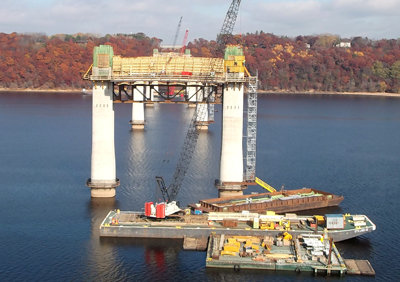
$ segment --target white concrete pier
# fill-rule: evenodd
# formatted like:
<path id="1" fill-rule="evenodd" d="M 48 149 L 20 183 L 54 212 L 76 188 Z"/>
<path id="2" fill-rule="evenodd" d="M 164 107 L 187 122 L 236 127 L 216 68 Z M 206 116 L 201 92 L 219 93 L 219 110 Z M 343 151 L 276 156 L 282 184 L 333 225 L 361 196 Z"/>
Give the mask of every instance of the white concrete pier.
<path id="1" fill-rule="evenodd" d="M 150 86 L 151 82 L 150 81 L 149 83 L 146 87 L 145 85 L 145 94 L 147 98 L 150 98 L 150 101 L 154 102 L 154 90 L 150 88 L 152 87 Z M 145 106 L 148 107 L 154 107 L 154 103 L 146 103 Z M 155 84 L 154 82 L 153 84 Z M 158 86 L 157 87 L 158 89 Z"/>
<path id="2" fill-rule="evenodd" d="M 187 87 L 186 91 L 189 98 L 189 101 L 193 103 L 189 103 L 188 106 L 189 107 L 196 107 L 196 104 L 194 102 L 198 101 L 197 100 L 197 97 L 196 92 L 198 88 L 196 87 Z M 188 86 L 195 84 L 193 83 L 188 83 Z"/>
<path id="3" fill-rule="evenodd" d="M 199 130 L 208 130 L 208 104 L 203 104 L 197 103 L 196 106 L 196 114 L 197 112 L 196 120 L 196 124 L 197 124 L 196 128 Z M 203 95 L 202 91 L 198 91 L 200 92 L 197 92 L 197 101 L 200 102 L 202 101 Z"/>
<path id="4" fill-rule="evenodd" d="M 92 104 L 92 144 L 91 167 L 91 178 L 87 180 L 87 184 L 91 189 L 91 197 L 115 197 L 115 187 L 119 186 L 119 181 L 116 177 L 115 148 L 114 145 L 114 121 L 113 94 L 112 83 L 96 83 L 93 87 Z"/>
<path id="5" fill-rule="evenodd" d="M 218 187 L 219 191 L 219 197 L 227 197 L 239 195 L 243 195 L 242 187 L 239 183 L 243 183 L 243 149 L 242 145 L 243 135 L 243 102 L 244 98 L 243 89 L 239 84 L 229 83 L 227 89 L 225 89 L 222 110 L 222 139 L 221 148 L 220 171 L 220 181 L 223 185 Z"/>
<path id="6" fill-rule="evenodd" d="M 144 115 L 144 103 L 132 103 L 132 118 L 130 122 L 132 129 L 144 129 L 145 122 Z M 133 101 L 144 101 L 144 96 L 143 98 L 145 87 L 143 86 L 137 86 L 133 91 Z M 139 82 L 142 83 L 144 82 Z"/>

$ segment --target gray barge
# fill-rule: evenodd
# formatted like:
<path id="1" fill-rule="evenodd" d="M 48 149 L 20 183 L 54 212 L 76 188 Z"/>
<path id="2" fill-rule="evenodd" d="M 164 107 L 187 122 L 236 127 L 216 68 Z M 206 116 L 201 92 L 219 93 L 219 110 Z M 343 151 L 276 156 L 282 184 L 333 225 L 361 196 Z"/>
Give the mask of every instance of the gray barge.
<path id="1" fill-rule="evenodd" d="M 266 214 L 250 213 L 223 213 L 213 212 L 208 214 L 196 215 L 186 215 L 170 217 L 165 219 L 149 218 L 142 213 L 129 211 L 110 211 L 100 226 L 100 237 L 127 237 L 150 238 L 208 238 L 211 233 L 228 235 L 233 234 L 248 236 L 279 236 L 282 232 L 287 231 L 294 236 L 302 234 L 322 234 L 326 228 L 328 236 L 336 242 L 345 240 L 369 233 L 376 229 L 375 225 L 366 215 L 346 215 L 304 216 L 298 216 L 295 214 L 277 215 L 273 213 Z"/>

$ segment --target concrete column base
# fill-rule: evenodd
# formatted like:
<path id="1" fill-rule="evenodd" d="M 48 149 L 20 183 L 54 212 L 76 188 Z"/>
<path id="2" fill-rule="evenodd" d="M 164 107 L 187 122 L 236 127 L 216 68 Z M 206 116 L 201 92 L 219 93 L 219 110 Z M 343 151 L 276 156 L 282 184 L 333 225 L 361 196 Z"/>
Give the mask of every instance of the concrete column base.
<path id="1" fill-rule="evenodd" d="M 115 188 L 104 189 L 104 188 L 97 189 L 95 188 L 91 188 L 91 197 L 94 198 L 108 198 L 115 197 L 116 193 L 116 192 Z"/>
<path id="2" fill-rule="evenodd" d="M 131 120 L 130 122 L 132 129 L 144 129 L 145 125 L 145 122 L 135 122 Z"/>
<path id="3" fill-rule="evenodd" d="M 116 179 L 115 182 L 108 182 L 110 181 L 104 182 L 98 181 L 92 182 L 90 178 L 89 178 L 86 183 L 86 187 L 87 186 L 92 189 L 91 190 L 91 197 L 94 198 L 106 198 L 115 197 L 116 193 L 115 188 L 120 185 L 120 183 L 119 179 Z"/>
<path id="4" fill-rule="evenodd" d="M 219 190 L 218 197 L 221 198 L 237 196 L 242 196 L 243 194 L 243 190 Z"/>
<path id="5" fill-rule="evenodd" d="M 144 127 L 144 123 L 143 125 L 135 124 L 131 124 L 131 128 L 134 129 L 144 129 L 145 125 Z"/>
<path id="6" fill-rule="evenodd" d="M 226 182 L 224 183 L 217 179 L 215 181 L 215 186 L 218 190 L 219 199 L 220 198 L 230 197 L 237 196 L 242 196 L 243 194 L 243 190 L 247 189 L 247 186 L 245 182 Z"/>
<path id="7" fill-rule="evenodd" d="M 197 121 L 195 125 L 196 125 L 196 129 L 199 130 L 208 130 L 209 125 L 210 123 L 208 121 L 202 122 Z"/>
<path id="8" fill-rule="evenodd" d="M 206 125 L 196 125 L 196 129 L 199 130 L 203 130 L 207 131 L 208 129 L 208 124 L 204 124 Z"/>

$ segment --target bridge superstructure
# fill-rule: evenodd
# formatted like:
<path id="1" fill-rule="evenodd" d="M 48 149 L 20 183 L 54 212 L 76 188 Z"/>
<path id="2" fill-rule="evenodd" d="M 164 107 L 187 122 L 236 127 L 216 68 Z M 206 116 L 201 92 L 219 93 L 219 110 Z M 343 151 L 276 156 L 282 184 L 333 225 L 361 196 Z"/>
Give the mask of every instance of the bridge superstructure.
<path id="1" fill-rule="evenodd" d="M 86 183 L 91 189 L 91 197 L 115 197 L 115 188 L 120 184 L 116 176 L 114 137 L 114 103 L 132 103 L 133 107 L 131 126 L 144 126 L 144 105 L 156 103 L 175 103 L 196 104 L 197 111 L 211 104 L 222 104 L 222 136 L 221 147 L 220 176 L 216 183 L 220 197 L 238 195 L 242 195 L 245 188 L 250 184 L 254 184 L 255 176 L 255 136 L 254 107 L 256 107 L 256 89 L 257 77 L 251 77 L 244 65 L 245 59 L 241 46 L 228 46 L 224 58 L 214 58 L 192 57 L 189 52 L 180 55 L 176 53 L 159 54 L 156 49 L 152 56 L 127 58 L 114 55 L 113 48 L 109 45 L 102 45 L 94 48 L 92 68 L 86 73 L 84 78 L 93 81 L 91 178 Z M 252 150 L 251 157 L 246 152 L 245 167 L 243 163 L 243 130 L 244 90 L 245 86 L 249 85 L 248 105 L 252 107 L 250 123 L 251 140 L 247 144 L 246 148 Z M 202 127 L 208 122 L 202 121 Z"/>

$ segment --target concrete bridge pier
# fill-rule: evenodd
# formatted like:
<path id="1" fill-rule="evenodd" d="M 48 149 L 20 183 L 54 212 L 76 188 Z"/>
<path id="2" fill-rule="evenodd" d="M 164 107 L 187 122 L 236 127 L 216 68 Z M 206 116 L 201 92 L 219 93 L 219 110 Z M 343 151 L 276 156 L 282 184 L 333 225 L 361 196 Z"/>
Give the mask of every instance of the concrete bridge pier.
<path id="1" fill-rule="evenodd" d="M 113 97 L 113 83 L 101 83 L 95 82 L 93 87 L 92 104 L 92 144 L 91 167 L 91 178 L 88 179 L 86 185 L 91 188 L 91 197 L 115 197 L 115 188 L 119 185 L 119 181 L 116 177 L 115 147 L 114 144 L 114 120 Z"/>
<path id="2" fill-rule="evenodd" d="M 242 185 L 243 183 L 243 149 L 242 145 L 243 135 L 243 99 L 244 101 L 243 85 L 239 84 L 229 83 L 224 91 L 224 95 L 222 107 L 222 140 L 221 147 L 220 170 L 220 178 L 216 186 L 219 191 L 219 197 L 226 197 L 243 195 L 243 191 L 246 187 Z"/>
<path id="3" fill-rule="evenodd" d="M 154 95 L 153 91 L 155 91 L 151 89 L 150 82 L 149 84 L 145 86 L 145 93 L 146 97 L 150 99 L 151 103 L 146 103 L 145 106 L 148 107 L 154 107 L 154 103 L 152 103 L 154 100 Z"/>
<path id="4" fill-rule="evenodd" d="M 132 129 L 144 129 L 145 122 L 144 115 L 144 103 L 132 103 L 132 118 L 130 122 Z M 143 86 L 136 86 L 133 91 L 133 101 L 143 101 L 144 99 L 143 95 L 145 87 Z"/>
<path id="5" fill-rule="evenodd" d="M 195 102 L 197 101 L 196 92 L 198 89 L 198 87 L 191 87 L 187 87 L 186 91 L 189 98 L 190 104 L 189 102 L 188 107 L 196 107 L 196 106 Z M 188 86 L 189 86 L 194 83 L 188 83 Z"/>
<path id="6" fill-rule="evenodd" d="M 208 119 L 208 104 L 203 104 L 197 103 L 196 105 L 196 109 L 197 113 L 196 122 L 197 126 L 196 126 L 198 130 L 208 130 L 208 124 L 209 126 Z M 200 102 L 203 100 L 203 91 L 198 91 L 197 94 L 197 101 Z"/>

